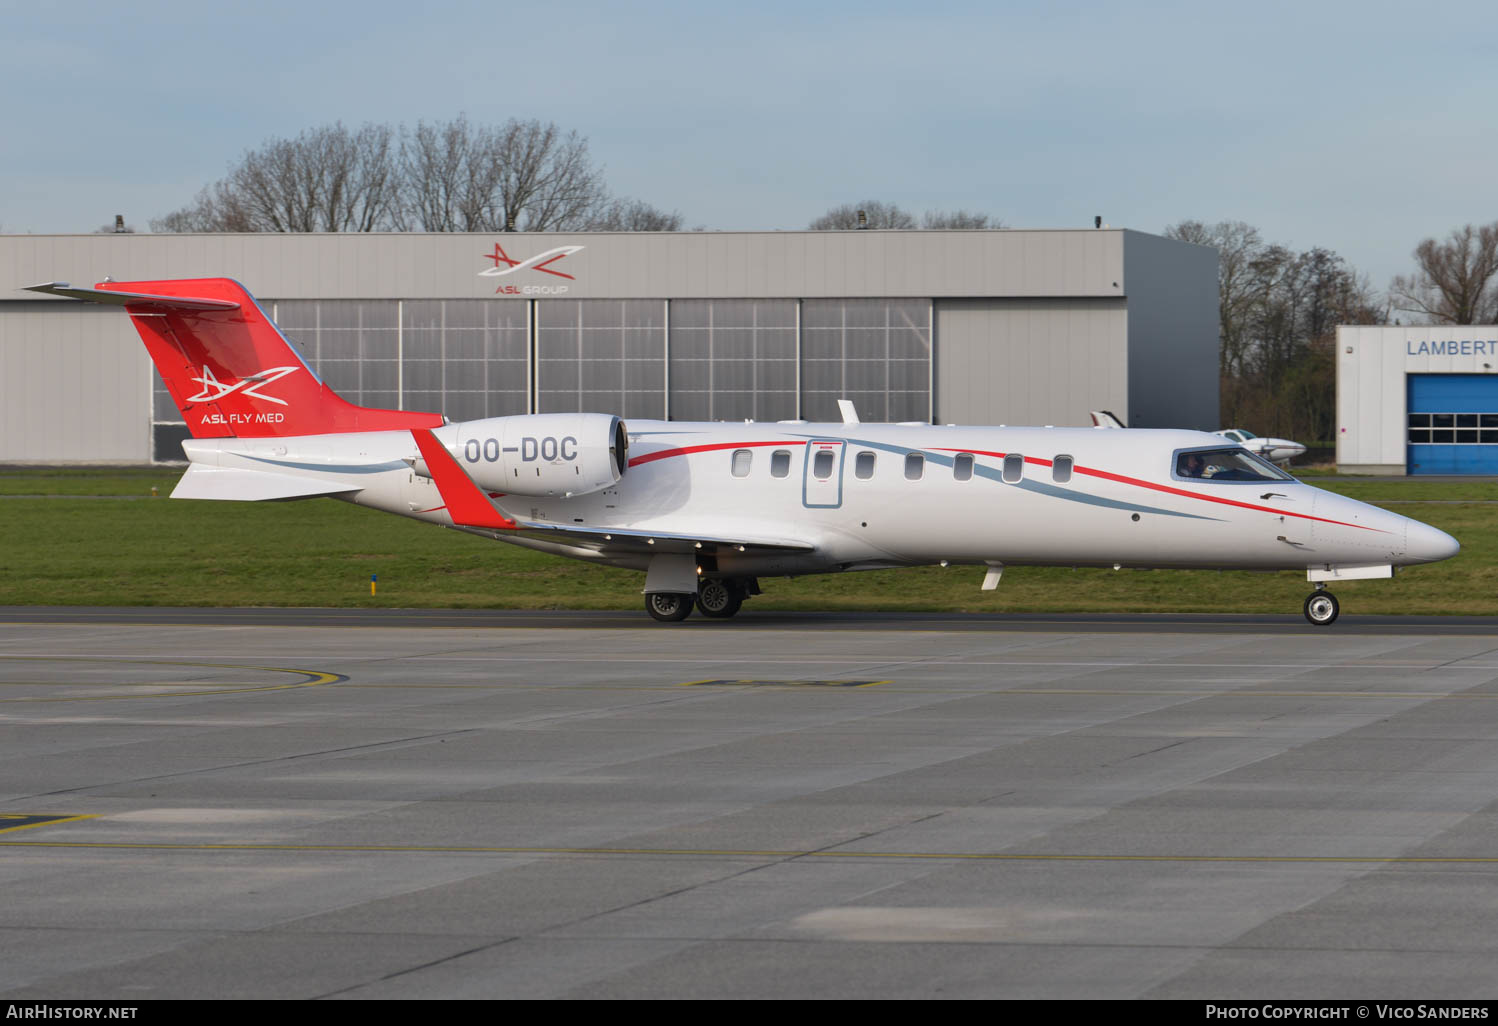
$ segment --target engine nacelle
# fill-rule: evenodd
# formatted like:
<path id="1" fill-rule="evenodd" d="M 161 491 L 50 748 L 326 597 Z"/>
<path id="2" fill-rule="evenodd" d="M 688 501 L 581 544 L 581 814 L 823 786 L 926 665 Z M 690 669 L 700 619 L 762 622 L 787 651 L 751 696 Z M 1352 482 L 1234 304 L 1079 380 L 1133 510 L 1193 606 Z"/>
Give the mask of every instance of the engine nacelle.
<path id="1" fill-rule="evenodd" d="M 475 482 L 486 490 L 524 496 L 562 496 L 588 494 L 616 484 L 627 468 L 627 435 L 624 423 L 616 415 L 590 414 L 542 414 L 502 417 L 458 423 L 456 459 Z"/>

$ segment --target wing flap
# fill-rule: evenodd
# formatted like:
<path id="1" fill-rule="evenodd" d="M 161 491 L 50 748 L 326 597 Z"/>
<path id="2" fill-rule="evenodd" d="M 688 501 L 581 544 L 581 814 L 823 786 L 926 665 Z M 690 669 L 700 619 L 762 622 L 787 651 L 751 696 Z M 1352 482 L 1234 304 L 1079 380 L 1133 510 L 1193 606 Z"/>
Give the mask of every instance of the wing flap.
<path id="1" fill-rule="evenodd" d="M 746 535 L 693 534 L 670 531 L 652 531 L 554 524 L 541 522 L 517 520 L 516 527 L 521 534 L 537 539 L 558 541 L 610 554 L 629 553 L 656 554 L 736 551 L 741 552 L 814 552 L 815 546 L 802 540 Z"/>

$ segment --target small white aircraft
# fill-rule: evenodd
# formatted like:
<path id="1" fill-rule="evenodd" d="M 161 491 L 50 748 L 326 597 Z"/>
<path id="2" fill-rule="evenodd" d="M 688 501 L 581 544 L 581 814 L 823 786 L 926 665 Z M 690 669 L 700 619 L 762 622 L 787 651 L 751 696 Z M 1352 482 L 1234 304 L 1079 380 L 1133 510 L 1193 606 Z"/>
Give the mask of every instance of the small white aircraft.
<path id="1" fill-rule="evenodd" d="M 1250 450 L 1261 457 L 1275 463 L 1288 464 L 1291 459 L 1304 453 L 1307 447 L 1287 439 L 1261 438 L 1245 430 L 1236 428 L 1219 430 L 1212 433 Z M 1110 410 L 1090 411 L 1091 420 L 1096 428 L 1122 429 L 1126 426 Z"/>
<path id="2" fill-rule="evenodd" d="M 658 621 L 682 621 L 696 608 L 711 618 L 733 616 L 763 577 L 952 563 L 986 566 L 982 588 L 994 589 L 1008 565 L 1303 570 L 1316 587 L 1303 612 L 1313 624 L 1331 624 L 1340 612 L 1328 581 L 1392 577 L 1395 567 L 1447 559 L 1460 550 L 1455 538 L 1420 522 L 1303 484 L 1239 446 L 1205 432 L 859 424 L 846 404 L 841 424 L 634 422 L 604 413 L 535 414 L 450 423 L 438 414 L 354 407 L 320 381 L 243 287 L 227 278 L 103 283 L 87 289 L 53 281 L 30 290 L 125 307 L 194 436 L 182 444 L 190 464 L 173 497 L 259 501 L 327 496 L 547 552 L 645 572 L 645 606 Z"/>
<path id="3" fill-rule="evenodd" d="M 1292 459 L 1305 453 L 1306 446 L 1290 440 L 1277 438 L 1259 437 L 1243 429 L 1233 428 L 1217 430 L 1213 433 L 1241 445 L 1265 459 L 1275 463 L 1286 464 Z"/>

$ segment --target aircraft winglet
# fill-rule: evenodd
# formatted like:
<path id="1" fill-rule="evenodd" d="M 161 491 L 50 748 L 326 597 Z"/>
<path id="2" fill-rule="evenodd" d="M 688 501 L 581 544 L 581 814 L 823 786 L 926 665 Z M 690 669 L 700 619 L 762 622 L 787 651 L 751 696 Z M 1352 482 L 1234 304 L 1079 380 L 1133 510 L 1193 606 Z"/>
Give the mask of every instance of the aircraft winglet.
<path id="1" fill-rule="evenodd" d="M 412 434 L 448 512 L 456 526 L 514 530 L 517 524 L 499 512 L 483 491 L 473 481 L 429 429 L 411 429 Z"/>

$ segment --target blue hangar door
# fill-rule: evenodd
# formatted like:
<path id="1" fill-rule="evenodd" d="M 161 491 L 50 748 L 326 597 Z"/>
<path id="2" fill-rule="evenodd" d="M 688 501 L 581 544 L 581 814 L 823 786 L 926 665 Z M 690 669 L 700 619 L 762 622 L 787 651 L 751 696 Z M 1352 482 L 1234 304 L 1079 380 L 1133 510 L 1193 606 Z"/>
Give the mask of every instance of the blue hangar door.
<path id="1" fill-rule="evenodd" d="M 1407 376 L 1408 426 L 1407 465 L 1409 474 L 1498 474 L 1498 375 L 1478 374 L 1412 374 Z"/>

